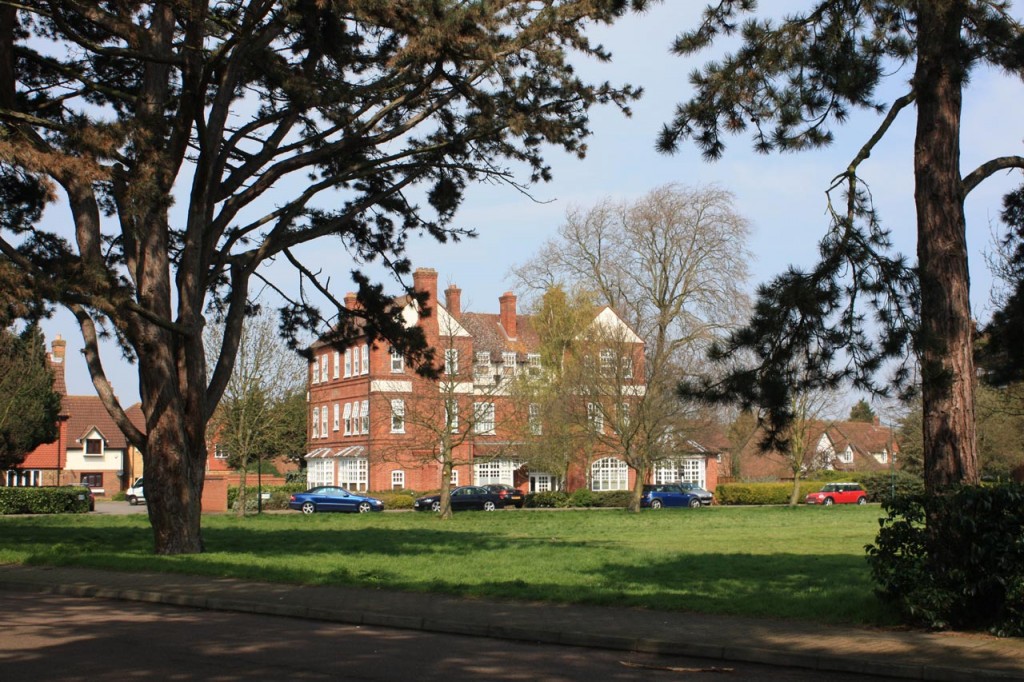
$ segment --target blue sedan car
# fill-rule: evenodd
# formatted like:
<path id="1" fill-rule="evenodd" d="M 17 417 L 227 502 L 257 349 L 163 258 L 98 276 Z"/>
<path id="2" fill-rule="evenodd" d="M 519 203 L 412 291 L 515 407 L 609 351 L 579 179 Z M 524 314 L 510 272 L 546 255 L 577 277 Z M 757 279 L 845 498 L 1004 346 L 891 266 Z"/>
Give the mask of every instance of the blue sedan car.
<path id="1" fill-rule="evenodd" d="M 661 485 L 644 485 L 641 500 L 641 506 L 659 510 L 663 507 L 680 507 L 699 508 L 701 504 L 701 499 L 696 493 L 684 491 L 679 485 L 667 484 Z"/>
<path id="2" fill-rule="evenodd" d="M 289 501 L 289 508 L 300 511 L 305 514 L 333 511 L 341 512 L 364 513 L 375 511 L 383 511 L 384 503 L 379 499 L 350 492 L 344 488 L 333 486 L 319 486 L 303 492 L 292 494 Z"/>

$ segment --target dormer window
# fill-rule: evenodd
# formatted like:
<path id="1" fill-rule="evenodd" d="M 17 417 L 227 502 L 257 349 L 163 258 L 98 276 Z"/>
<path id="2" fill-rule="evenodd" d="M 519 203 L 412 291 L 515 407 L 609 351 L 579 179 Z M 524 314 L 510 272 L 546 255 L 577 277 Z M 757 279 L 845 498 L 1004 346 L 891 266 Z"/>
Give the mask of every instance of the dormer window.
<path id="1" fill-rule="evenodd" d="M 517 367 L 517 356 L 515 352 L 502 352 L 502 360 L 504 367 L 504 374 L 509 375 L 514 375 Z"/>
<path id="2" fill-rule="evenodd" d="M 93 437 L 85 439 L 85 455 L 100 456 L 103 454 L 103 442 L 101 438 Z"/>

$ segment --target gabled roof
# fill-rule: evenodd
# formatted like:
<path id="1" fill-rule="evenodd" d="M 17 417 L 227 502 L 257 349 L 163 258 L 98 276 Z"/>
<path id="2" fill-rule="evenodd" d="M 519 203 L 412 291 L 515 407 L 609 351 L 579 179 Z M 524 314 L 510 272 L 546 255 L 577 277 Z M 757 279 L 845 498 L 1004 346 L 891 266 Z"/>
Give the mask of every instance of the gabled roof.
<path id="1" fill-rule="evenodd" d="M 107 448 L 123 449 L 128 447 L 128 441 L 103 406 L 99 396 L 64 396 L 62 404 L 62 413 L 68 414 L 68 430 L 69 446 L 73 443 L 77 443 L 94 429 L 103 437 Z M 145 431 L 145 423 L 139 403 L 127 409 L 126 413 L 132 423 L 141 430 Z"/>

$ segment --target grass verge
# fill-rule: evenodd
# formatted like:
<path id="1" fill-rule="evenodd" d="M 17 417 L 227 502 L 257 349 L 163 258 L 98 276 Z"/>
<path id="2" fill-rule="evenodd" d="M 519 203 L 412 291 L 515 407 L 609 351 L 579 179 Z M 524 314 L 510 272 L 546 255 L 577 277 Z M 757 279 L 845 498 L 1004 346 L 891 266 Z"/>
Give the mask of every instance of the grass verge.
<path id="1" fill-rule="evenodd" d="M 635 516 L 619 510 L 466 512 L 445 523 L 430 514 L 270 514 L 247 518 L 213 515 L 204 518 L 203 533 L 207 551 L 200 555 L 159 557 L 152 554 L 152 536 L 145 515 L 0 517 L 0 563 L 67 565 L 130 571 L 175 572 L 253 580 L 324 585 L 337 584 L 517 600 L 564 602 L 809 620 L 836 624 L 891 625 L 896 619 L 875 597 L 863 551 L 878 530 L 879 506 L 826 508 L 750 507 L 647 511 Z"/>

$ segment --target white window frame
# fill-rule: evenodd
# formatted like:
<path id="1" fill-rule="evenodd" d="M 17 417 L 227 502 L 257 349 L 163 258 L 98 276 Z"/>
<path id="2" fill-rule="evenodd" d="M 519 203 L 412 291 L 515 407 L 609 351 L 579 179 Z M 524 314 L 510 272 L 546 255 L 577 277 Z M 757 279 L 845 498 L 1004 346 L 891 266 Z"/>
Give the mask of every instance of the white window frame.
<path id="1" fill-rule="evenodd" d="M 333 403 L 333 431 L 339 431 L 340 425 L 340 408 L 338 403 Z"/>
<path id="2" fill-rule="evenodd" d="M 13 469 L 6 471 L 5 482 L 8 487 L 38 487 L 42 485 L 42 470 L 30 469 Z"/>
<path id="3" fill-rule="evenodd" d="M 225 447 L 220 442 L 214 444 L 214 459 L 227 459 L 229 456 L 229 454 Z"/>
<path id="4" fill-rule="evenodd" d="M 528 407 L 528 422 L 531 435 L 542 435 L 543 431 L 543 425 L 540 412 L 540 405 L 536 403 L 531 403 Z"/>
<path id="5" fill-rule="evenodd" d="M 390 351 L 390 369 L 391 373 L 404 373 L 404 356 L 399 352 L 392 348 Z"/>
<path id="6" fill-rule="evenodd" d="M 327 428 L 328 416 L 328 408 L 326 404 L 321 407 L 321 438 L 329 438 L 329 433 Z"/>
<path id="7" fill-rule="evenodd" d="M 311 363 L 311 384 L 319 384 L 319 360 L 316 358 L 314 358 Z"/>
<path id="8" fill-rule="evenodd" d="M 473 402 L 473 425 L 475 433 L 480 434 L 493 435 L 495 432 L 495 410 L 493 402 Z"/>
<path id="9" fill-rule="evenodd" d="M 326 353 L 320 356 L 320 362 L 321 366 L 320 377 L 321 382 L 328 382 L 328 359 Z"/>
<path id="10" fill-rule="evenodd" d="M 503 373 L 506 375 L 515 375 L 517 368 L 517 353 L 506 351 L 502 353 Z"/>
<path id="11" fill-rule="evenodd" d="M 333 378 L 338 379 L 340 375 L 340 355 L 341 355 L 339 351 L 333 351 Z"/>
<path id="12" fill-rule="evenodd" d="M 492 484 L 514 485 L 514 473 L 522 466 L 522 462 L 510 459 L 492 459 L 473 462 L 474 485 L 480 486 Z"/>
<path id="13" fill-rule="evenodd" d="M 368 459 L 364 457 L 344 457 L 337 460 L 338 485 L 350 491 L 368 491 Z"/>
<path id="14" fill-rule="evenodd" d="M 628 490 L 628 466 L 623 460 L 613 457 L 608 457 L 594 461 L 591 466 L 591 490 L 599 491 Z"/>
<path id="15" fill-rule="evenodd" d="M 311 438 L 319 438 L 319 407 L 314 406 L 312 410 Z"/>
<path id="16" fill-rule="evenodd" d="M 391 488 L 392 490 L 405 488 L 405 474 L 404 470 L 393 470 L 391 473 Z"/>
<path id="17" fill-rule="evenodd" d="M 697 457 L 684 457 L 661 460 L 654 464 L 654 484 L 673 484 L 681 482 L 692 482 L 702 487 L 706 487 L 706 466 L 703 458 Z"/>
<path id="18" fill-rule="evenodd" d="M 391 433 L 405 433 L 405 402 L 401 399 L 394 399 L 390 401 L 391 403 Z"/>
<path id="19" fill-rule="evenodd" d="M 444 372 L 448 375 L 454 375 L 458 373 L 459 367 L 459 350 L 456 348 L 449 348 L 444 350 L 445 367 Z"/>
<path id="20" fill-rule="evenodd" d="M 307 484 L 310 488 L 314 487 L 334 484 L 334 478 L 335 460 L 331 459 L 313 459 L 308 462 L 307 471 Z"/>
<path id="21" fill-rule="evenodd" d="M 459 474 L 458 469 L 452 468 L 450 476 L 450 484 L 455 486 L 459 486 Z"/>
<path id="22" fill-rule="evenodd" d="M 587 415 L 588 423 L 595 433 L 604 433 L 604 417 L 600 403 L 587 402 Z"/>
<path id="23" fill-rule="evenodd" d="M 854 459 L 854 456 L 852 451 L 849 447 L 841 453 L 838 457 L 839 461 L 845 464 L 853 463 Z"/>
<path id="24" fill-rule="evenodd" d="M 526 357 L 527 372 L 532 376 L 539 376 L 542 370 L 541 359 L 541 355 L 538 353 L 528 353 Z"/>
<path id="25" fill-rule="evenodd" d="M 344 352 L 344 370 L 343 377 L 348 378 L 352 376 L 352 358 L 351 349 L 347 348 Z"/>
<path id="26" fill-rule="evenodd" d="M 605 348 L 600 350 L 599 355 L 599 366 L 601 374 L 607 376 L 613 372 L 615 361 L 615 354 L 613 350 Z"/>
<path id="27" fill-rule="evenodd" d="M 351 419 L 352 403 L 345 403 L 344 408 L 344 428 L 343 435 L 347 436 L 351 435 Z"/>
<path id="28" fill-rule="evenodd" d="M 459 402 L 455 399 L 449 399 L 445 401 L 445 414 L 446 422 L 450 422 L 449 425 L 451 432 L 458 432 L 459 424 Z"/>
<path id="29" fill-rule="evenodd" d="M 369 344 L 365 342 L 362 346 L 361 361 L 361 374 L 369 374 Z"/>
<path id="30" fill-rule="evenodd" d="M 363 400 L 361 404 L 361 412 L 360 416 L 361 418 L 360 433 L 369 435 L 370 429 L 369 400 Z"/>

